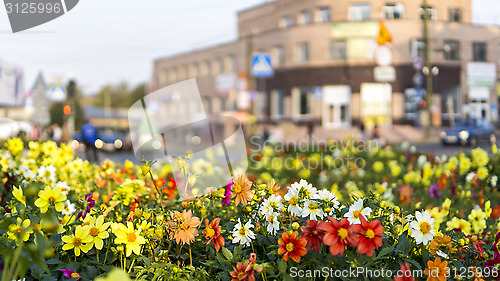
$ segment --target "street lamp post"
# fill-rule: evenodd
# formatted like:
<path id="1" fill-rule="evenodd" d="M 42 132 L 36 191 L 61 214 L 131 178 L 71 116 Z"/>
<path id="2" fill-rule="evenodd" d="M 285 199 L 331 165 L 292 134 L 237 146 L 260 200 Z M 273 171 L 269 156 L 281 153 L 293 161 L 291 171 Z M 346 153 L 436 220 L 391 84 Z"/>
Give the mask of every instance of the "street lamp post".
<path id="1" fill-rule="evenodd" d="M 428 23 L 429 19 L 428 6 L 427 7 L 428 0 L 423 0 L 423 22 L 424 56 L 424 63 L 427 69 L 431 69 L 431 64 L 430 60 L 429 31 Z M 428 117 L 426 126 L 425 131 L 425 135 L 427 139 L 431 136 L 432 124 L 432 111 L 431 113 L 433 90 L 433 76 L 430 72 L 426 77 L 426 110 Z"/>

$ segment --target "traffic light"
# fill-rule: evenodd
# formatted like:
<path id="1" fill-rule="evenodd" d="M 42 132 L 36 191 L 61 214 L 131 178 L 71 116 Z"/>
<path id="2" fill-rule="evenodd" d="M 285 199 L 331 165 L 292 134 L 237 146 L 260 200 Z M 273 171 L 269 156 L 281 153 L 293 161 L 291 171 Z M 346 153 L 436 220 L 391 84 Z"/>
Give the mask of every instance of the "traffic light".
<path id="1" fill-rule="evenodd" d="M 63 112 L 65 115 L 69 115 L 70 114 L 72 110 L 70 105 L 66 104 L 63 108 Z"/>

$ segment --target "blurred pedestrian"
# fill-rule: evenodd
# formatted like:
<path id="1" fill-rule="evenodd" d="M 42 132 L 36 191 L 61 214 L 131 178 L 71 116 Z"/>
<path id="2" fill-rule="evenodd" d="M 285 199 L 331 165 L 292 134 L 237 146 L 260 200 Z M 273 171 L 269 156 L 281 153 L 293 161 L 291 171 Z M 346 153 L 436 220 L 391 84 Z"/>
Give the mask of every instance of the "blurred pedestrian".
<path id="1" fill-rule="evenodd" d="M 41 129 L 39 125 L 38 124 L 34 124 L 34 125 L 31 132 L 31 140 L 35 141 L 39 139 L 40 139 L 41 135 Z"/>
<path id="2" fill-rule="evenodd" d="M 99 161 L 98 158 L 97 149 L 95 145 L 95 141 L 97 140 L 97 128 L 92 124 L 91 124 L 89 120 L 85 120 L 85 123 L 82 127 L 81 132 L 82 140 L 85 145 L 86 157 L 89 162 L 91 162 L 93 157 L 93 161 L 97 163 Z"/>
<path id="3" fill-rule="evenodd" d="M 376 124 L 374 127 L 373 133 L 373 137 L 371 138 L 375 139 L 379 139 L 381 136 L 380 127 Z"/>
<path id="4" fill-rule="evenodd" d="M 360 141 L 365 141 L 365 127 L 364 122 L 361 122 L 360 127 L 360 135 L 359 137 Z"/>
<path id="5" fill-rule="evenodd" d="M 61 144 L 62 136 L 62 130 L 59 126 L 58 124 L 53 124 L 52 127 L 52 140 L 58 144 L 59 145 Z"/>

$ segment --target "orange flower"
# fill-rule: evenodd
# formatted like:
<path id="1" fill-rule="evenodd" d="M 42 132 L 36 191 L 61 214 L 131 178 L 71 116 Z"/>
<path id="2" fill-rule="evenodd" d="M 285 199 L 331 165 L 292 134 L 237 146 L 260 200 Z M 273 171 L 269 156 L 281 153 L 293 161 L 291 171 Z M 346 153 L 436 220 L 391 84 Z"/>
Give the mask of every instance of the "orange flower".
<path id="1" fill-rule="evenodd" d="M 301 257 L 308 253 L 305 247 L 307 243 L 307 240 L 303 238 L 298 238 L 298 232 L 294 231 L 290 236 L 288 232 L 284 232 L 278 242 L 280 246 L 278 250 L 278 255 L 283 255 L 283 259 L 287 262 L 289 257 L 296 262 L 300 264 Z"/>
<path id="2" fill-rule="evenodd" d="M 215 218 L 210 224 L 208 219 L 205 220 L 206 229 L 202 231 L 208 241 L 205 243 L 208 244 L 212 241 L 213 241 L 216 251 L 218 252 L 221 246 L 225 246 L 225 241 L 222 235 L 221 234 L 221 228 L 219 225 L 221 219 L 219 218 Z"/>
<path id="3" fill-rule="evenodd" d="M 453 243 L 452 245 L 451 237 L 445 235 L 443 236 L 437 236 L 430 242 L 430 246 L 429 251 L 434 255 L 436 255 L 437 251 L 442 251 L 446 250 L 452 253 L 456 252 L 456 248 L 453 248 Z"/>
<path id="4" fill-rule="evenodd" d="M 252 182 L 246 180 L 246 176 L 242 173 L 240 176 L 234 179 L 233 178 L 233 183 L 231 187 L 231 191 L 232 193 L 231 198 L 232 198 L 236 197 L 235 202 L 236 206 L 237 205 L 241 202 L 243 206 L 247 205 L 249 201 L 253 198 L 254 194 L 254 193 L 251 189 Z"/>
<path id="5" fill-rule="evenodd" d="M 440 258 L 438 256 L 434 261 L 430 261 L 430 259 L 427 263 L 428 267 L 424 272 L 428 277 L 427 276 L 427 281 L 445 281 L 450 273 L 450 269 L 447 266 L 448 263 L 445 261 L 442 262 Z"/>
<path id="6" fill-rule="evenodd" d="M 330 247 L 330 253 L 333 255 L 340 255 L 342 256 L 347 245 L 356 246 L 358 240 L 357 235 L 353 233 L 353 226 L 349 222 L 347 218 L 343 218 L 340 222 L 329 216 L 328 215 L 329 222 L 324 222 L 320 224 L 319 229 L 324 230 L 326 233 L 323 239 L 324 244 Z"/>
<path id="7" fill-rule="evenodd" d="M 356 246 L 359 253 L 365 254 L 370 258 L 376 249 L 382 246 L 382 241 L 383 227 L 379 221 L 375 220 L 368 223 L 366 219 L 361 215 L 360 218 L 361 224 L 353 225 L 353 232 L 359 235 L 358 238 L 358 242 Z"/>
<path id="8" fill-rule="evenodd" d="M 201 223 L 199 217 L 193 217 L 191 210 L 187 211 L 185 209 L 178 219 L 178 224 L 174 236 L 178 245 L 181 241 L 183 245 L 184 244 L 189 244 L 194 241 L 195 237 L 199 234 L 197 228 Z"/>

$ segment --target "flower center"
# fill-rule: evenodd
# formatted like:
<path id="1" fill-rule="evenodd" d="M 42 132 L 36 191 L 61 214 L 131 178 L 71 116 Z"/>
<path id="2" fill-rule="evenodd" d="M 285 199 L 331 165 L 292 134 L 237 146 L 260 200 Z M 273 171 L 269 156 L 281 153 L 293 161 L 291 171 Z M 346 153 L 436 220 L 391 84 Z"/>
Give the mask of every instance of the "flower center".
<path id="1" fill-rule="evenodd" d="M 234 187 L 234 192 L 237 194 L 241 193 L 242 189 L 242 188 L 239 184 L 235 184 Z"/>
<path id="2" fill-rule="evenodd" d="M 431 225 L 425 221 L 420 223 L 420 229 L 423 234 L 428 234 L 431 230 Z"/>
<path id="3" fill-rule="evenodd" d="M 288 252 L 292 252 L 295 248 L 294 244 L 293 243 L 289 243 L 286 245 L 286 249 Z"/>
<path id="4" fill-rule="evenodd" d="M 359 218 L 359 217 L 361 213 L 359 210 L 355 210 L 353 213 L 353 215 L 355 218 Z"/>
<path id="5" fill-rule="evenodd" d="M 365 233 L 365 237 L 369 239 L 373 239 L 375 236 L 375 234 L 373 230 L 372 229 L 368 229 Z"/>
<path id="6" fill-rule="evenodd" d="M 76 278 L 81 276 L 77 273 L 75 272 L 74 272 L 72 273 L 71 274 L 71 278 Z"/>
<path id="7" fill-rule="evenodd" d="M 99 231 L 96 227 L 92 227 L 89 232 L 90 235 L 94 237 L 98 235 Z"/>
<path id="8" fill-rule="evenodd" d="M 312 210 L 317 209 L 317 204 L 311 203 L 310 203 L 308 207 L 310 207 L 308 208 Z"/>
<path id="9" fill-rule="evenodd" d="M 239 233 L 241 236 L 245 236 L 247 231 L 245 227 L 243 226 L 242 226 L 239 231 Z"/>
<path id="10" fill-rule="evenodd" d="M 82 245 L 82 240 L 79 238 L 75 238 L 73 242 L 73 245 L 76 247 L 78 247 Z"/>
<path id="11" fill-rule="evenodd" d="M 17 234 L 19 235 L 23 233 L 23 231 L 22 227 L 18 227 L 16 230 Z"/>
<path id="12" fill-rule="evenodd" d="M 296 205 L 296 201 L 295 197 L 293 197 L 289 200 L 289 204 L 292 205 Z"/>
<path id="13" fill-rule="evenodd" d="M 134 233 L 129 233 L 127 237 L 129 242 L 135 242 L 137 238 L 137 235 Z"/>
<path id="14" fill-rule="evenodd" d="M 212 228 L 208 227 L 210 228 L 207 228 L 206 232 L 206 236 L 209 237 L 210 237 L 214 236 L 215 232 Z"/>
<path id="15" fill-rule="evenodd" d="M 244 274 L 244 272 L 240 271 L 238 274 L 238 280 L 242 280 L 241 279 Z"/>
<path id="16" fill-rule="evenodd" d="M 55 197 L 51 196 L 51 198 L 50 196 L 48 200 L 49 204 L 54 204 L 56 200 Z"/>
<path id="17" fill-rule="evenodd" d="M 348 237 L 348 233 L 347 229 L 343 228 L 340 228 L 337 232 L 337 234 L 340 238 L 342 240 L 346 239 Z"/>

